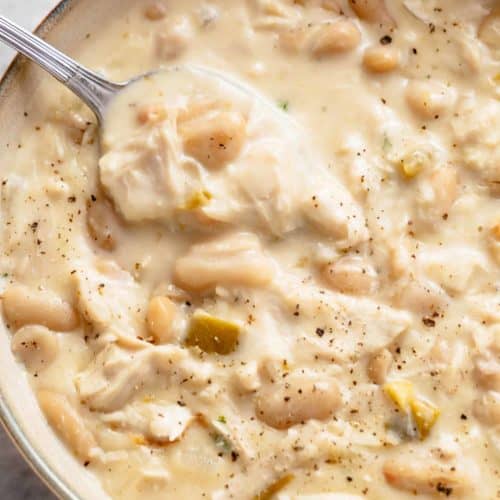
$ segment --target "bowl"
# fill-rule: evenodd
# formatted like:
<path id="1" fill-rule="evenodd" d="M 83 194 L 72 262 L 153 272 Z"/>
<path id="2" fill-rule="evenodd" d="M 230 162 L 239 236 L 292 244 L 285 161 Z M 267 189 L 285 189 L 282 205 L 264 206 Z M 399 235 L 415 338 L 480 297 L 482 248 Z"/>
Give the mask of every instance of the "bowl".
<path id="1" fill-rule="evenodd" d="M 15 360 L 10 347 L 10 335 L 5 325 L 0 322 L 0 365 L 2 369 L 0 380 L 0 420 L 15 445 L 39 477 L 59 498 L 71 500 L 109 498 L 100 485 L 97 479 L 82 467 L 56 436 L 43 417 L 22 366 Z M 63 0 L 49 13 L 36 30 L 37 34 L 45 38 L 51 43 L 71 55 L 72 49 L 83 39 L 88 31 L 98 23 L 109 21 L 113 14 L 113 10 L 127 2 L 112 0 L 101 2 L 90 0 Z M 2 154 L 2 150 L 9 141 L 14 139 L 21 124 L 22 110 L 27 98 L 36 100 L 37 90 L 44 72 L 18 55 L 8 67 L 0 81 L 0 120 L 4 123 L 9 123 L 9 127 L 2 127 L 0 134 L 0 159 Z"/>

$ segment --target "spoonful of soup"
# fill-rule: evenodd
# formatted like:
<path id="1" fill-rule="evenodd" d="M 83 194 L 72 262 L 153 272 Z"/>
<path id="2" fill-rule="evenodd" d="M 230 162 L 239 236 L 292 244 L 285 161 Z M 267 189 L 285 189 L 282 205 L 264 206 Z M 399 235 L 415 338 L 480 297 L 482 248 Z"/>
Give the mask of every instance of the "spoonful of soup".
<path id="1" fill-rule="evenodd" d="M 179 128 L 184 130 L 186 149 L 206 167 L 212 169 L 225 164 L 236 157 L 242 147 L 245 123 L 250 101 L 257 105 L 273 107 L 249 88 L 212 70 L 192 65 L 152 71 L 135 77 L 125 82 L 113 82 L 84 67 L 41 39 L 0 15 L 0 40 L 30 59 L 47 71 L 86 103 L 96 116 L 102 131 L 102 147 L 105 153 L 115 142 L 135 137 L 140 127 L 160 126 L 167 122 L 167 110 L 170 117 L 177 115 Z M 193 119 L 200 114 L 208 118 L 202 123 Z M 199 130 L 204 127 L 204 133 L 194 134 L 186 128 Z M 240 106 L 239 112 L 233 112 L 230 108 Z M 208 141 L 202 141 L 200 137 L 209 135 Z M 275 119 L 283 118 L 271 112 Z"/>
<path id="2" fill-rule="evenodd" d="M 329 171 L 324 161 L 316 153 L 307 133 L 291 118 L 270 101 L 242 83 L 213 70 L 192 65 L 154 71 L 121 83 L 114 83 L 83 67 L 42 40 L 0 16 L 0 39 L 40 65 L 82 99 L 96 115 L 101 129 L 100 183 L 124 219 L 130 223 L 155 222 L 173 230 L 210 232 L 242 225 L 246 230 L 280 237 L 310 222 L 320 231 L 350 247 L 366 239 L 366 229 L 360 208 L 347 190 Z"/>

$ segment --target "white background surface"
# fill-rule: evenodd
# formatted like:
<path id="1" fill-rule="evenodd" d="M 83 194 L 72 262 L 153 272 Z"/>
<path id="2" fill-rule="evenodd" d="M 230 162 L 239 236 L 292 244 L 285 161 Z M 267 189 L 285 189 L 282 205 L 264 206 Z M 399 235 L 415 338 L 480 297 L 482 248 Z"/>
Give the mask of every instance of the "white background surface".
<path id="1" fill-rule="evenodd" d="M 35 28 L 40 21 L 58 2 L 55 0 L 0 0 L 0 14 L 10 18 L 23 26 L 31 30 Z M 12 50 L 4 48 L 3 44 L 0 48 L 0 71 L 2 74 L 7 62 L 13 57 L 14 53 Z"/>
<path id="2" fill-rule="evenodd" d="M 54 498 L 24 462 L 5 435 L 0 427 L 0 500 L 50 500 Z M 32 30 L 57 3 L 57 0 L 0 0 L 0 14 L 7 17 Z M 2 74 L 5 68 L 14 55 L 13 51 L 0 44 L 0 74 Z"/>

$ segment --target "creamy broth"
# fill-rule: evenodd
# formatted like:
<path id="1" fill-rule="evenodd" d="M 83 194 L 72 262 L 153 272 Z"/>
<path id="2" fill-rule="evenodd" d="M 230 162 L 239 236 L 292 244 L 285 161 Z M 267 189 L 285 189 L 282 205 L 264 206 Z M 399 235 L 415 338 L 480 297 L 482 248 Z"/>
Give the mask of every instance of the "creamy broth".
<path id="1" fill-rule="evenodd" d="M 78 460 L 98 477 L 111 498 L 318 499 L 452 498 L 491 499 L 500 496 L 500 291 L 500 9 L 496 1 L 370 0 L 185 0 L 129 2 L 110 24 L 89 34 L 75 54 L 81 61 L 117 82 L 157 68 L 170 68 L 129 87 L 110 107 L 101 138 L 93 113 L 48 76 L 27 108 L 19 143 L 4 145 L 2 156 L 2 312 L 12 335 L 12 350 L 22 364 L 49 424 Z M 186 65 L 211 68 L 224 76 L 222 80 L 180 68 Z"/>

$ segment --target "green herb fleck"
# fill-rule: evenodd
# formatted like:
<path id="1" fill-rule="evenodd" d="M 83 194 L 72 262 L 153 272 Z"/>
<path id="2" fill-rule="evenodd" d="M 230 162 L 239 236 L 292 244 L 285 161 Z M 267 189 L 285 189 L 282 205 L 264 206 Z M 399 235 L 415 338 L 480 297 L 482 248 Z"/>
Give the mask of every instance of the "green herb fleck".
<path id="1" fill-rule="evenodd" d="M 219 433 L 215 432 L 211 434 L 211 437 L 214 441 L 216 447 L 221 449 L 226 452 L 230 452 L 232 448 L 231 444 L 226 437 Z"/>
<path id="2" fill-rule="evenodd" d="M 222 415 L 217 418 L 217 420 L 218 422 L 226 424 L 227 422 L 226 417 L 223 415 Z"/>
<path id="3" fill-rule="evenodd" d="M 285 112 L 288 112 L 289 110 L 289 101 L 285 100 L 279 100 L 278 103 L 277 102 L 279 108 Z"/>
<path id="4" fill-rule="evenodd" d="M 392 148 L 392 144 L 387 135 L 384 135 L 384 138 L 382 148 L 384 153 L 388 153 L 391 149 Z"/>

